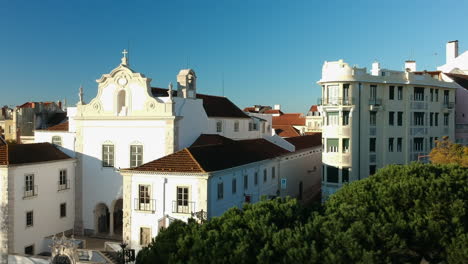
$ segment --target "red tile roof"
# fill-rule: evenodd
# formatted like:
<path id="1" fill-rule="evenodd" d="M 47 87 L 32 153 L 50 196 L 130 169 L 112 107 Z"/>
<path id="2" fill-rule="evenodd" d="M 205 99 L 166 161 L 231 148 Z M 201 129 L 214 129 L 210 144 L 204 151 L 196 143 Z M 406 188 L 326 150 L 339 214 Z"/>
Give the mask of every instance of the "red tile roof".
<path id="1" fill-rule="evenodd" d="M 318 110 L 318 106 L 316 105 L 312 105 L 309 110 L 309 112 L 317 112 Z"/>
<path id="2" fill-rule="evenodd" d="M 282 115 L 285 114 L 281 111 L 276 109 L 269 109 L 271 110 L 267 110 L 263 113 L 268 114 L 278 114 Z"/>
<path id="3" fill-rule="evenodd" d="M 66 122 L 56 125 L 52 126 L 46 129 L 49 131 L 69 131 L 69 123 L 67 120 Z"/>
<path id="4" fill-rule="evenodd" d="M 321 140 L 322 138 L 322 134 L 320 133 L 314 133 L 316 134 L 294 137 L 286 138 L 285 140 L 294 145 L 296 149 L 296 151 L 304 149 L 319 146 L 323 145 L 322 144 Z"/>
<path id="5" fill-rule="evenodd" d="M 278 136 L 286 138 L 289 137 L 296 137 L 301 135 L 299 130 L 290 125 L 273 125 L 273 129 L 275 129 L 275 132 Z"/>
<path id="6" fill-rule="evenodd" d="M 49 143 L 35 143 L 33 144 L 9 144 L 0 146 L 0 165 L 21 164 L 52 161 L 70 159 L 70 157 L 58 149 L 53 145 Z"/>
<path id="7" fill-rule="evenodd" d="M 191 147 L 207 145 L 216 145 L 223 144 L 232 143 L 234 140 L 221 136 L 217 134 L 201 134 L 197 139 L 191 146 Z"/>
<path id="8" fill-rule="evenodd" d="M 211 95 L 197 94 L 196 97 L 203 100 L 203 106 L 208 117 L 218 117 L 241 118 L 251 118 L 247 115 L 227 98 L 226 97 L 216 96 Z M 168 90 L 163 88 L 151 87 L 153 96 L 158 97 L 164 97 L 168 96 Z M 177 96 L 177 90 L 173 91 L 173 96 Z"/>
<path id="9" fill-rule="evenodd" d="M 126 170 L 133 171 L 143 171 L 200 173 L 216 171 L 239 166 L 263 160 L 274 158 L 290 152 L 264 139 L 246 140 L 234 141 L 216 145 L 206 145 L 190 147 L 164 157 L 142 165 L 138 167 Z"/>
<path id="10" fill-rule="evenodd" d="M 278 125 L 288 125 L 305 126 L 305 123 L 306 119 L 303 114 L 299 113 L 288 113 L 278 116 L 273 116 L 272 118 L 273 126 Z"/>
<path id="11" fill-rule="evenodd" d="M 455 82 L 466 89 L 468 89 L 468 75 L 460 74 L 448 73 L 444 73 L 449 77 Z"/>
<path id="12" fill-rule="evenodd" d="M 244 112 L 255 113 L 259 112 L 255 110 L 255 107 L 247 107 L 243 109 Z"/>

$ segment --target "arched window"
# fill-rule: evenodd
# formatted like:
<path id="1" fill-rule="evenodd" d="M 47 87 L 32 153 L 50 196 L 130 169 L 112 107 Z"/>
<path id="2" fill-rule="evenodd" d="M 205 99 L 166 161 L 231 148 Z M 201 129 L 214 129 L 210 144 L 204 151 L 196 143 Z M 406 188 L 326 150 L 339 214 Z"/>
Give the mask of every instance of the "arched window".
<path id="1" fill-rule="evenodd" d="M 126 98 L 126 94 L 124 90 L 122 90 L 118 92 L 117 101 L 117 114 L 120 115 L 126 115 L 126 104 L 125 106 Z"/>
<path id="2" fill-rule="evenodd" d="M 60 136 L 53 136 L 52 139 L 52 144 L 59 146 L 62 146 L 62 140 Z"/>

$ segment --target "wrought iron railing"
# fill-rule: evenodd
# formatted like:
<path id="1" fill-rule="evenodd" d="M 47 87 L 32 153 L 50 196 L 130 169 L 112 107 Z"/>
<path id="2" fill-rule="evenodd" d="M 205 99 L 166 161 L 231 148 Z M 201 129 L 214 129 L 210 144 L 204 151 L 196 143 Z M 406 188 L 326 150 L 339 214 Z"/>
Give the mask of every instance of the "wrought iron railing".
<path id="1" fill-rule="evenodd" d="M 355 103 L 354 97 L 327 97 L 323 98 L 319 98 L 317 104 L 320 105 L 326 105 L 324 106 L 331 105 L 354 105 Z"/>
<path id="2" fill-rule="evenodd" d="M 24 189 L 24 194 L 23 198 L 33 197 L 38 195 L 38 186 L 36 185 L 32 186 L 25 186 Z"/>
<path id="3" fill-rule="evenodd" d="M 156 210 L 156 201 L 155 199 L 139 198 L 135 198 L 134 201 L 134 210 L 139 211 L 150 212 L 154 213 Z"/>
<path id="4" fill-rule="evenodd" d="M 370 98 L 369 101 L 369 105 L 379 106 L 382 105 L 382 99 L 380 98 Z"/>
<path id="5" fill-rule="evenodd" d="M 455 107 L 455 103 L 453 102 L 443 102 L 443 106 L 444 108 L 453 109 Z"/>
<path id="6" fill-rule="evenodd" d="M 173 202 L 172 200 L 172 211 L 173 213 L 188 214 L 195 212 L 195 202 L 191 201 L 178 200 L 174 200 Z"/>

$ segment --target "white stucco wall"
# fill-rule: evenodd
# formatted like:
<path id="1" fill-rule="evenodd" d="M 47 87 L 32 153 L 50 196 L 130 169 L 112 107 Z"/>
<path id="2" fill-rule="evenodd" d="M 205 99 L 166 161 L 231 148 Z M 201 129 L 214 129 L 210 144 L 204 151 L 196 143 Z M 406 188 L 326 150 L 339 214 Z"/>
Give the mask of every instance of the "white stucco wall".
<path id="1" fill-rule="evenodd" d="M 198 211 L 202 210 L 207 211 L 207 174 L 190 175 L 170 174 L 133 174 L 132 178 L 131 189 L 131 239 L 130 243 L 132 248 L 141 249 L 140 240 L 140 227 L 150 228 L 152 237 L 157 236 L 159 229 L 159 220 L 166 216 L 186 221 L 192 216 L 189 214 L 173 212 L 173 204 L 177 199 L 177 187 L 189 187 L 189 201 L 193 203 L 193 211 Z M 155 211 L 139 211 L 137 205 L 140 184 L 146 185 L 150 185 L 150 198 L 155 200 Z"/>
<path id="2" fill-rule="evenodd" d="M 281 188 L 281 196 L 288 196 L 298 198 L 300 194 L 299 189 L 300 182 L 302 182 L 302 200 L 309 201 L 317 196 L 320 192 L 321 187 L 322 159 L 321 145 L 317 147 L 304 149 L 281 157 L 281 161 L 279 166 L 280 170 L 280 179 L 286 179 L 286 189 Z"/>
<path id="3" fill-rule="evenodd" d="M 177 97 L 174 98 L 175 104 L 175 110 L 176 116 L 182 118 L 177 122 L 178 142 L 178 150 L 188 147 L 205 131 L 208 126 L 208 118 L 205 111 L 203 107 L 203 101 L 200 99 L 185 99 Z"/>
<path id="4" fill-rule="evenodd" d="M 75 188 L 74 184 L 75 176 L 75 160 L 70 159 L 68 160 L 39 163 L 17 166 L 11 166 L 9 169 L 9 180 L 14 181 L 14 189 L 11 195 L 14 195 L 14 212 L 10 217 L 10 221 L 14 221 L 14 228 L 13 232 L 14 240 L 14 245 L 10 252 L 19 253 L 24 253 L 24 247 L 34 244 L 35 254 L 49 250 L 43 242 L 45 237 L 60 233 L 72 229 L 74 224 L 74 214 Z M 34 174 L 34 185 L 37 185 L 37 196 L 24 198 L 25 174 Z M 65 190 L 58 191 L 60 170 L 66 169 L 70 188 Z M 33 211 L 34 218 L 33 227 L 26 227 L 26 212 Z M 60 203 L 66 203 L 66 217 L 60 218 Z"/>
<path id="5" fill-rule="evenodd" d="M 94 229 L 95 225 L 94 220 L 94 210 L 96 205 L 100 203 L 105 203 L 110 211 L 113 203 L 116 199 L 122 198 L 122 177 L 117 168 L 130 168 L 130 145 L 143 145 L 143 164 L 156 159 L 165 155 L 165 126 L 166 124 L 164 120 L 118 120 L 117 118 L 113 120 L 89 120 L 83 121 L 80 125 L 82 130 L 83 146 L 82 158 L 83 166 L 83 220 L 85 229 Z M 114 144 L 115 153 L 114 160 L 114 167 L 102 167 L 102 144 Z"/>
<path id="6" fill-rule="evenodd" d="M 8 168 L 4 167 L 0 167 L 0 262 L 7 260 L 8 256 Z"/>
<path id="7" fill-rule="evenodd" d="M 251 197 L 251 203 L 258 202 L 262 196 L 268 197 L 277 195 L 279 180 L 278 159 L 271 160 L 266 160 L 216 172 L 212 173 L 208 185 L 208 217 L 214 217 L 222 215 L 227 210 L 233 207 L 237 207 L 241 208 L 243 203 L 245 202 L 245 196 L 248 195 Z M 222 199 L 218 199 L 217 194 L 218 183 L 223 183 L 224 194 Z M 232 182 L 235 177 L 237 185 L 236 193 L 232 193 Z M 244 190 L 244 175 L 248 175 L 248 188 Z M 258 185 L 254 184 L 255 171 L 258 173 Z M 272 177 L 272 167 L 275 167 L 275 178 Z M 265 168 L 267 174 L 266 181 L 264 181 L 264 172 Z"/>

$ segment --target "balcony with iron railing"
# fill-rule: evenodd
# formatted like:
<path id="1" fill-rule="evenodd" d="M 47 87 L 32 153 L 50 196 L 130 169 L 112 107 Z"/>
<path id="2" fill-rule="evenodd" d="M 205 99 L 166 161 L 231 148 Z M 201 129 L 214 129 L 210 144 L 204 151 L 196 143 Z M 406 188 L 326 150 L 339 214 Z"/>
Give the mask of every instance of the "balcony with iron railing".
<path id="1" fill-rule="evenodd" d="M 443 108 L 449 109 L 453 109 L 455 107 L 455 103 L 453 102 L 444 101 L 443 104 Z"/>
<path id="2" fill-rule="evenodd" d="M 355 102 L 354 97 L 325 97 L 323 98 L 319 98 L 317 103 L 318 105 L 327 106 L 350 106 L 355 104 Z"/>
<path id="3" fill-rule="evenodd" d="M 154 213 L 156 210 L 156 201 L 155 199 L 141 198 L 135 198 L 134 201 L 134 210 L 137 211 L 152 213 Z"/>
<path id="4" fill-rule="evenodd" d="M 38 195 L 38 186 L 36 185 L 32 186 L 25 186 L 24 189 L 24 193 L 23 198 L 30 198 L 34 197 Z"/>
<path id="5" fill-rule="evenodd" d="M 186 214 L 190 214 L 194 212 L 195 212 L 195 202 L 191 201 L 178 200 L 174 200 L 173 202 L 172 200 L 172 213 Z"/>
<path id="6" fill-rule="evenodd" d="M 380 98 L 370 98 L 369 101 L 369 105 L 377 106 L 381 106 L 382 104 L 382 99 Z"/>
<path id="7" fill-rule="evenodd" d="M 70 181 L 68 180 L 66 181 L 58 181 L 58 191 L 61 191 L 70 189 Z"/>

